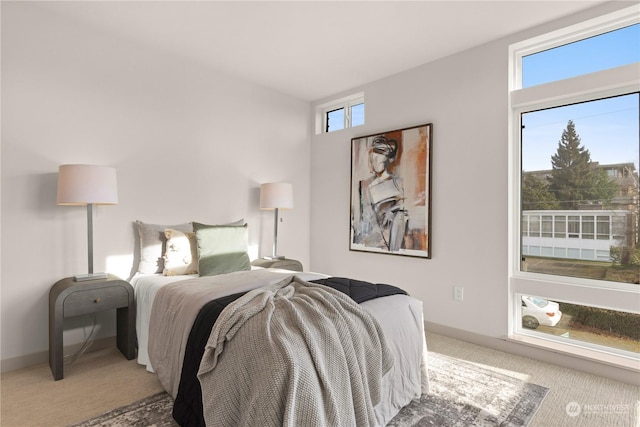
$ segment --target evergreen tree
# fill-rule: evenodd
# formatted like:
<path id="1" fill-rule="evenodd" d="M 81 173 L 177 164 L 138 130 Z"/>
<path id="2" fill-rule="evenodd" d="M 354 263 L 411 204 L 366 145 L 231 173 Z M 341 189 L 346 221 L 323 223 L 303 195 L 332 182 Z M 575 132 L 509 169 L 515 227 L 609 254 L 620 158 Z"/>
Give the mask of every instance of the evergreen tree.
<path id="1" fill-rule="evenodd" d="M 550 191 L 546 183 L 532 175 L 524 173 L 522 177 L 522 188 L 521 192 L 522 200 L 522 210 L 551 210 L 560 208 L 554 194 Z"/>
<path id="2" fill-rule="evenodd" d="M 591 161 L 589 150 L 581 146 L 581 140 L 575 129 L 574 124 L 570 119 L 558 144 L 557 152 L 551 157 L 552 167 L 552 172 L 549 178 L 549 189 L 554 195 L 562 209 L 577 209 L 579 204 L 588 203 L 598 203 L 607 204 L 616 193 L 616 185 L 606 175 L 605 170 L 598 170 Z"/>

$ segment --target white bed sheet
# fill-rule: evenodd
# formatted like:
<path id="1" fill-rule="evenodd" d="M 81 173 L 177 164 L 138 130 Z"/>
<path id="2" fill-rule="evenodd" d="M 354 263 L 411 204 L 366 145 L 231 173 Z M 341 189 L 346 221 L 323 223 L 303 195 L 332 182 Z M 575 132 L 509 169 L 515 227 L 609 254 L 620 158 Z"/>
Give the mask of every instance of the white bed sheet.
<path id="1" fill-rule="evenodd" d="M 191 278 L 198 277 L 198 275 L 185 275 L 165 276 L 161 274 L 140 274 L 138 273 L 129 281 L 134 289 L 136 304 L 136 329 L 138 348 L 138 353 L 137 360 L 139 364 L 144 365 L 149 372 L 154 372 L 149 359 L 148 353 L 149 321 L 154 297 L 158 290 L 162 287 L 170 283 Z"/>

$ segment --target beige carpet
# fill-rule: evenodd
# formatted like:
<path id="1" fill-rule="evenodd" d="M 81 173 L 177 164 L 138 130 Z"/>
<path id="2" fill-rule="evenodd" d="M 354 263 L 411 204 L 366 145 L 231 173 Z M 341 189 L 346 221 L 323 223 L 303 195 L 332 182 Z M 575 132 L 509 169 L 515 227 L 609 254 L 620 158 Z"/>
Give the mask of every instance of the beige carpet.
<path id="1" fill-rule="evenodd" d="M 0 402 L 1 408 L 0 427 L 43 427 L 66 426 L 100 414 L 115 408 L 149 396 L 163 390 L 155 375 L 148 372 L 134 360 L 128 360 L 115 348 L 87 353 L 71 365 L 64 366 L 64 379 L 54 382 L 48 363 L 13 372 L 3 373 L 0 380 Z"/>
<path id="2" fill-rule="evenodd" d="M 95 416 L 154 394 L 162 389 L 156 378 L 133 360 L 128 361 L 115 348 L 87 354 L 71 365 L 65 367 L 65 379 L 54 382 L 47 363 L 19 371 L 2 374 L 0 381 L 0 426 L 8 427 L 66 426 Z M 548 394 L 530 426 L 535 427 L 575 426 L 586 427 L 640 427 L 640 389 L 630 385 L 478 346 L 439 335 L 427 333 L 428 350 L 467 360 L 488 369 L 549 388 Z M 567 414 L 567 404 L 572 408 L 571 416 Z"/>

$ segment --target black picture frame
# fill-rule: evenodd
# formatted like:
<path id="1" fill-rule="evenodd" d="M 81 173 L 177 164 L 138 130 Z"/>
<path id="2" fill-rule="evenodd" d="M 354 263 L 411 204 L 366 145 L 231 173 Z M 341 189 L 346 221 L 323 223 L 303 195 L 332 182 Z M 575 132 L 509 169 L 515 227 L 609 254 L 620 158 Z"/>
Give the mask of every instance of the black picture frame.
<path id="1" fill-rule="evenodd" d="M 428 123 L 415 126 L 352 138 L 351 145 L 350 250 L 425 258 L 431 258 L 432 253 L 431 240 L 431 177 L 433 150 L 433 125 Z"/>

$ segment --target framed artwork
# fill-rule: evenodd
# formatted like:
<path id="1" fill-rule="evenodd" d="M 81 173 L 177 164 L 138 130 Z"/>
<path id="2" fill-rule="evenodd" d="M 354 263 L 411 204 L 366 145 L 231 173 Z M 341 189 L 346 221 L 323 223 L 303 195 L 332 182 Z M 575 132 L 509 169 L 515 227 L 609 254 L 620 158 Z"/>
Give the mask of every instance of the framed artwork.
<path id="1" fill-rule="evenodd" d="M 432 148 L 432 123 L 351 139 L 351 211 L 350 250 L 427 258 L 431 258 L 431 170 Z"/>

